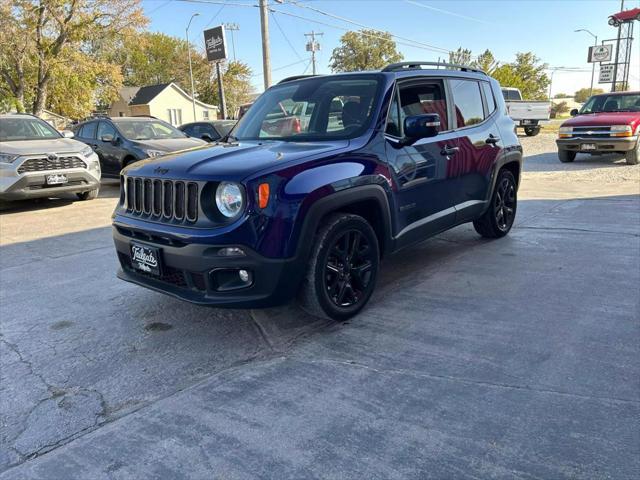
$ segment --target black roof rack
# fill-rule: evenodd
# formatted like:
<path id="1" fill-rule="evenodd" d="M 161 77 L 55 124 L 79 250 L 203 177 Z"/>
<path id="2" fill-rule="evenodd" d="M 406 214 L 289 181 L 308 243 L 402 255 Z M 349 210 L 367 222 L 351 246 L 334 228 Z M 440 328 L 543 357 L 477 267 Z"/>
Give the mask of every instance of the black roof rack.
<path id="1" fill-rule="evenodd" d="M 287 77 L 281 80 L 281 81 L 277 83 L 280 84 L 287 82 L 301 79 L 306 78 L 316 77 L 320 75 L 297 75 L 293 76 Z"/>
<path id="2" fill-rule="evenodd" d="M 408 62 L 401 62 L 388 65 L 382 69 L 382 72 L 391 72 L 402 71 L 412 69 L 420 69 L 421 66 L 427 66 L 439 68 L 442 67 L 448 69 L 457 69 L 461 71 L 465 71 L 484 74 L 487 75 L 483 70 L 478 69 L 463 65 L 440 62 L 406 61 Z"/>

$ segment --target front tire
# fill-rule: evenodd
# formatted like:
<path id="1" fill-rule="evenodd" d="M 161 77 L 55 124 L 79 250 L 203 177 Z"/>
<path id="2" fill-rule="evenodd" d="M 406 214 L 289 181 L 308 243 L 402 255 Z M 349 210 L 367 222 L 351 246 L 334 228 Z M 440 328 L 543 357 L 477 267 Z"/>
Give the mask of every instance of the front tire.
<path id="1" fill-rule="evenodd" d="M 626 152 L 625 155 L 626 163 L 629 165 L 637 165 L 639 162 L 640 158 L 640 140 L 638 140 L 638 141 L 635 148 L 631 150 Z"/>
<path id="2" fill-rule="evenodd" d="M 541 127 L 537 126 L 530 126 L 528 127 L 524 127 L 524 131 L 527 136 L 535 136 L 539 134 L 540 132 Z"/>
<path id="3" fill-rule="evenodd" d="M 561 163 L 569 163 L 574 161 L 576 157 L 576 152 L 567 150 L 559 150 L 558 153 L 558 157 Z"/>
<path id="4" fill-rule="evenodd" d="M 481 217 L 473 222 L 474 227 L 477 233 L 486 238 L 500 238 L 508 234 L 513 225 L 517 209 L 517 186 L 513 174 L 507 170 L 500 170 L 498 178 L 491 199 L 490 206 Z"/>
<path id="5" fill-rule="evenodd" d="M 332 214 L 323 221 L 316 235 L 306 275 L 299 296 L 299 304 L 306 311 L 314 316 L 341 321 L 346 320 L 358 313 L 367 303 L 374 291 L 379 265 L 379 246 L 375 232 L 365 219 L 356 215 L 341 213 Z"/>
<path id="6" fill-rule="evenodd" d="M 98 197 L 99 189 L 100 188 L 97 188 L 86 192 L 76 193 L 77 196 L 79 200 L 84 201 L 88 200 L 92 200 Z"/>

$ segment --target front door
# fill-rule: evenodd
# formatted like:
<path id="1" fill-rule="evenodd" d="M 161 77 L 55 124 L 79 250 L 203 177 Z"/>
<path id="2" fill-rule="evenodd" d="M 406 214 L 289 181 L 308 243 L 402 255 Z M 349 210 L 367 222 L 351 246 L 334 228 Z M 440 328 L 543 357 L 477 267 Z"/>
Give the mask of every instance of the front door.
<path id="1" fill-rule="evenodd" d="M 97 148 L 95 149 L 101 161 L 103 170 L 105 174 L 114 175 L 118 175 L 121 169 L 120 156 L 121 158 L 121 149 L 117 144 L 118 135 L 114 127 L 108 122 L 104 121 L 100 121 L 98 127 L 96 142 Z M 104 141 L 105 136 L 109 136 L 114 140 L 110 141 Z"/>
<path id="2" fill-rule="evenodd" d="M 399 246 L 405 245 L 448 228 L 455 222 L 455 211 L 452 191 L 456 188 L 448 174 L 448 164 L 456 154 L 457 144 L 455 134 L 450 128 L 447 99 L 443 81 L 436 79 L 425 78 L 398 83 L 389 112 L 386 130 L 386 155 L 393 177 L 396 202 L 396 223 L 394 231 Z M 421 139 L 409 146 L 402 146 L 404 118 L 420 114 L 438 113 L 441 123 L 438 135 L 434 137 Z"/>

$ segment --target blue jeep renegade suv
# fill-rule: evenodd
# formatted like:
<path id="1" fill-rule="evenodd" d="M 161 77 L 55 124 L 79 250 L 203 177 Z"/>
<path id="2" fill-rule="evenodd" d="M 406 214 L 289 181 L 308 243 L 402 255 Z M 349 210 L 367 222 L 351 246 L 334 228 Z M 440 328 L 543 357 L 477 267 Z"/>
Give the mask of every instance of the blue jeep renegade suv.
<path id="1" fill-rule="evenodd" d="M 472 222 L 480 235 L 494 239 L 506 235 L 514 223 L 523 152 L 506 111 L 499 84 L 485 73 L 462 66 L 412 62 L 389 65 L 381 71 L 289 78 L 267 90 L 251 107 L 225 141 L 135 163 L 121 172 L 121 197 L 113 216 L 114 238 L 121 267 L 119 278 L 195 303 L 223 307 L 259 307 L 279 304 L 297 297 L 305 310 L 317 315 L 343 320 L 357 313 L 367 303 L 374 289 L 381 257 L 462 223 Z"/>

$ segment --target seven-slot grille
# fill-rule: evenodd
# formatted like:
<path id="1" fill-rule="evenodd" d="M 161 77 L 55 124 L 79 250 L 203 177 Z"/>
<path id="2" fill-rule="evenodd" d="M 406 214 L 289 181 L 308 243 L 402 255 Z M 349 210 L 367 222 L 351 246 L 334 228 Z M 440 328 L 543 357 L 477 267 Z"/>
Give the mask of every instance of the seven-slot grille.
<path id="1" fill-rule="evenodd" d="M 74 156 L 66 156 L 62 157 L 57 157 L 50 159 L 46 157 L 29 159 L 23 162 L 18 169 L 18 173 L 20 174 L 28 172 L 56 170 L 78 168 L 86 168 L 86 163 L 79 158 Z"/>
<path id="2" fill-rule="evenodd" d="M 573 127 L 572 134 L 573 137 L 594 138 L 610 138 L 610 126 L 580 126 L 578 127 Z"/>
<path id="3" fill-rule="evenodd" d="M 198 216 L 198 183 L 190 182 L 126 177 L 125 184 L 125 204 L 127 211 L 146 217 L 154 217 L 162 221 L 195 222 Z"/>

